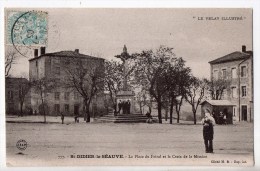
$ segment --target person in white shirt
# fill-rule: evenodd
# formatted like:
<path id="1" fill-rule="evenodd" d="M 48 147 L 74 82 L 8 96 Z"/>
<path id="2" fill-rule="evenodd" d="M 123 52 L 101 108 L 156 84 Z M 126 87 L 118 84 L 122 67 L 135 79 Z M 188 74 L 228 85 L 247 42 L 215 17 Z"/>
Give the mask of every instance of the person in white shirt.
<path id="1" fill-rule="evenodd" d="M 202 120 L 203 128 L 203 136 L 205 147 L 206 154 L 207 153 L 213 153 L 213 144 L 214 130 L 213 126 L 215 125 L 215 120 L 211 115 L 209 112 L 205 112 L 205 116 Z"/>

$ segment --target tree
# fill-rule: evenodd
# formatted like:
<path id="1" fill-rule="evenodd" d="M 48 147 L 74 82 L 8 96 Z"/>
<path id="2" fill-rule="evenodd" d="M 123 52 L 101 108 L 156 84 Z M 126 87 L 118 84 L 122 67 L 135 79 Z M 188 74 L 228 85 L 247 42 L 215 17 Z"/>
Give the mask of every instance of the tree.
<path id="1" fill-rule="evenodd" d="M 45 102 L 45 98 L 47 95 L 49 93 L 55 88 L 57 84 L 56 80 L 50 78 L 42 77 L 44 78 L 34 79 L 36 80 L 31 80 L 32 91 L 33 91 L 40 95 L 41 103 L 40 107 L 38 108 L 42 110 L 44 117 L 44 123 L 46 123 L 46 119 L 47 109 L 48 107 L 46 103 Z"/>
<path id="2" fill-rule="evenodd" d="M 210 93 L 211 99 L 214 100 L 221 100 L 223 96 L 224 91 L 228 91 L 230 89 L 231 81 L 231 80 L 221 78 L 219 79 L 212 79 L 211 81 L 207 81 L 208 83 L 208 89 Z"/>
<path id="3" fill-rule="evenodd" d="M 179 123 L 180 117 L 180 112 L 183 101 L 183 99 L 185 95 L 181 95 L 180 97 L 179 95 L 180 99 L 177 99 L 176 97 L 175 102 L 175 108 L 177 115 L 177 123 Z"/>
<path id="4" fill-rule="evenodd" d="M 20 116 L 23 116 L 23 106 L 25 99 L 26 96 L 30 90 L 31 86 L 31 83 L 26 80 L 26 82 L 22 81 L 21 80 L 18 84 L 19 90 L 19 94 L 18 98 L 19 96 L 20 110 Z"/>
<path id="5" fill-rule="evenodd" d="M 10 75 L 10 71 L 12 67 L 13 64 L 15 64 L 17 58 L 17 54 L 18 55 L 16 50 L 12 49 L 7 49 L 6 53 L 5 54 L 5 77 L 11 76 Z"/>
<path id="6" fill-rule="evenodd" d="M 80 94 L 84 101 L 85 111 L 84 119 L 86 122 L 90 122 L 90 105 L 94 97 L 99 93 L 103 93 L 104 89 L 104 70 L 103 59 L 102 61 L 92 60 L 87 60 L 84 58 L 73 58 L 73 60 L 71 60 L 71 64 L 66 68 L 65 73 L 66 73 L 65 78 L 63 84 L 65 88 L 71 89 L 78 92 Z"/>
<path id="7" fill-rule="evenodd" d="M 176 59 L 172 60 L 172 64 L 169 69 L 167 73 L 167 79 L 168 93 L 170 108 L 170 124 L 172 124 L 173 116 L 173 111 L 174 105 L 177 115 L 177 123 L 179 123 L 180 115 L 180 110 L 182 105 L 183 99 L 186 94 L 189 84 L 187 81 L 190 77 L 190 73 L 191 71 L 189 67 L 185 67 L 185 61 L 181 58 L 174 58 Z"/>
<path id="8" fill-rule="evenodd" d="M 165 94 L 166 96 L 167 91 L 166 78 L 167 80 L 166 74 L 170 64 L 171 59 L 175 58 L 175 54 L 173 52 L 173 48 L 166 47 L 164 46 L 160 46 L 155 52 L 152 50 L 144 51 L 139 54 L 135 54 L 137 58 L 136 57 L 137 63 L 135 73 L 136 83 L 137 83 L 143 87 L 146 87 L 149 93 L 151 98 L 154 98 L 157 103 L 158 113 L 158 117 L 159 123 L 162 123 L 162 115 L 163 101 Z"/>
<path id="9" fill-rule="evenodd" d="M 205 91 L 207 86 L 207 82 L 205 80 L 201 80 L 195 77 L 191 77 L 190 80 L 187 80 L 190 84 L 187 90 L 187 92 L 185 96 L 186 101 L 191 105 L 194 119 L 194 124 L 196 124 L 196 115 L 197 109 L 205 94 Z"/>
<path id="10" fill-rule="evenodd" d="M 148 96 L 148 93 L 143 87 L 140 92 L 138 92 L 136 96 L 136 100 L 139 106 L 140 112 L 142 114 L 144 114 L 143 108 L 145 107 L 143 106 L 148 106 L 149 108 L 149 113 L 151 113 L 151 107 L 152 109 L 151 102 L 149 99 L 151 98 Z"/>
<path id="11" fill-rule="evenodd" d="M 105 85 L 105 90 L 107 90 L 109 92 L 110 98 L 112 102 L 114 110 L 116 111 L 116 95 L 121 89 L 122 91 L 123 85 L 123 76 L 122 65 L 119 63 L 115 61 L 105 61 L 105 77 L 104 81 Z"/>

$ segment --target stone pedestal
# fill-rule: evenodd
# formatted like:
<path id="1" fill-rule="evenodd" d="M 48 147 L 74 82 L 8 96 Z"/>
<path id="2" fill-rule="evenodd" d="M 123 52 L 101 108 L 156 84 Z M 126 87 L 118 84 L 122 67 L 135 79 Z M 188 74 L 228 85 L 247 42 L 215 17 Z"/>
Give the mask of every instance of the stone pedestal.
<path id="1" fill-rule="evenodd" d="M 130 111 L 130 113 L 133 113 L 131 114 L 135 113 L 135 101 L 134 97 L 135 95 L 133 91 L 119 91 L 116 96 L 117 108 L 118 109 L 119 109 L 118 105 L 120 100 L 123 101 L 127 101 L 129 100 L 131 104 Z M 121 115 L 122 113 L 122 109 L 120 113 Z"/>

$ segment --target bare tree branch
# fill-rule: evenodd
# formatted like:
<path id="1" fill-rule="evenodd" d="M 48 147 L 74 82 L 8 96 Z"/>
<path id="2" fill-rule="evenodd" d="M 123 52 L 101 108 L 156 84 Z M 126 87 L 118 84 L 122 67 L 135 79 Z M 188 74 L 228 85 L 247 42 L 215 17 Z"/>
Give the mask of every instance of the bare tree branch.
<path id="1" fill-rule="evenodd" d="M 5 77 L 11 76 L 10 75 L 10 71 L 12 67 L 13 64 L 15 64 L 16 60 L 18 54 L 16 53 L 18 52 L 13 49 L 8 49 L 5 54 Z"/>

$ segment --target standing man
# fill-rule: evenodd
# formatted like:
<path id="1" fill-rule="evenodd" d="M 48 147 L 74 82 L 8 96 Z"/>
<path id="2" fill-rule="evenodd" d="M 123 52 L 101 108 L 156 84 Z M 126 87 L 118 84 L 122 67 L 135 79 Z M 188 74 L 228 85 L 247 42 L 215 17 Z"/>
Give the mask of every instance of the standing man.
<path id="1" fill-rule="evenodd" d="M 219 124 L 223 125 L 221 124 L 223 124 L 223 120 L 224 116 L 223 112 L 221 111 L 219 115 Z"/>
<path id="2" fill-rule="evenodd" d="M 123 114 L 126 114 L 126 105 L 127 105 L 125 101 L 123 101 L 122 104 Z"/>
<path id="3" fill-rule="evenodd" d="M 76 115 L 75 113 L 74 116 L 75 123 L 77 123 L 78 117 L 77 113 Z"/>
<path id="4" fill-rule="evenodd" d="M 122 107 L 122 102 L 123 101 L 119 100 L 118 107 L 119 109 L 118 114 L 120 114 Z"/>
<path id="5" fill-rule="evenodd" d="M 130 100 L 128 100 L 127 103 L 127 113 L 130 114 L 130 110 L 131 106 Z"/>
<path id="6" fill-rule="evenodd" d="M 61 111 L 61 119 L 63 125 L 64 123 L 64 117 L 65 117 L 63 113 Z"/>
<path id="7" fill-rule="evenodd" d="M 214 130 L 213 126 L 215 125 L 215 121 L 213 117 L 212 117 L 210 113 L 206 112 L 205 111 L 205 116 L 202 120 L 203 128 L 203 135 L 205 147 L 205 152 L 208 153 L 213 153 L 213 144 Z"/>

